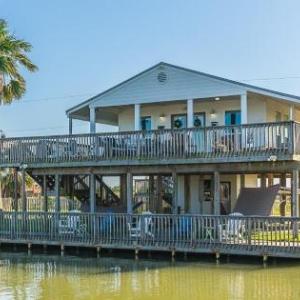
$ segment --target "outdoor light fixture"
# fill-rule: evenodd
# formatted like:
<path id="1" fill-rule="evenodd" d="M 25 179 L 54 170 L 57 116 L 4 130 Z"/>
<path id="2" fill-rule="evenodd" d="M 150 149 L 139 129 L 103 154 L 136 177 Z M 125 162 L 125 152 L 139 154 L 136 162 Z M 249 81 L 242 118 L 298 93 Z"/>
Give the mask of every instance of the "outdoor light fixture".
<path id="1" fill-rule="evenodd" d="M 216 112 L 213 108 L 210 112 L 210 116 L 212 119 L 216 117 Z"/>
<path id="2" fill-rule="evenodd" d="M 160 118 L 160 121 L 163 122 L 164 122 L 166 117 L 165 114 L 162 113 L 159 118 Z"/>

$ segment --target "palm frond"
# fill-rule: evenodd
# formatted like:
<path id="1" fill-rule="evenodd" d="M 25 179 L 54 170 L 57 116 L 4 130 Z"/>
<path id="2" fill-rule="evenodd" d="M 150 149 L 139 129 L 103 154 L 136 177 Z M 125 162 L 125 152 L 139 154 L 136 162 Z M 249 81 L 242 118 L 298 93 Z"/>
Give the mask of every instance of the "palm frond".
<path id="1" fill-rule="evenodd" d="M 0 104 L 3 103 L 7 104 L 11 103 L 15 99 L 20 99 L 26 91 L 26 83 L 19 71 L 19 67 L 21 66 L 31 72 L 34 72 L 38 70 L 37 66 L 33 64 L 29 57 L 26 54 L 30 52 L 32 48 L 31 44 L 21 39 L 17 39 L 14 35 L 10 34 L 8 28 L 7 24 L 5 20 L 0 19 Z"/>

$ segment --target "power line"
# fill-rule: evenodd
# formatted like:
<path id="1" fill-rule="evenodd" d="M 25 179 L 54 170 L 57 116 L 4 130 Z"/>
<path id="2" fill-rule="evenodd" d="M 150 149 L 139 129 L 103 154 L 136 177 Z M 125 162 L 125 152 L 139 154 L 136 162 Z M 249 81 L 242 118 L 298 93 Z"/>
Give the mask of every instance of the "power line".
<path id="1" fill-rule="evenodd" d="M 53 100 L 55 101 L 60 100 L 70 100 L 74 98 L 81 97 L 90 97 L 97 94 L 97 92 L 94 93 L 90 92 L 91 93 L 86 93 L 70 95 L 51 97 L 40 98 L 30 99 L 26 99 L 26 98 L 21 101 L 16 101 L 12 103 L 15 104 L 24 104 L 34 102 L 41 102 Z M 281 80 L 296 79 L 300 79 L 300 75 L 293 75 L 291 76 L 274 77 L 256 78 L 242 79 L 239 81 L 246 81 L 244 82 L 251 81 L 262 81 Z"/>
<path id="2" fill-rule="evenodd" d="M 276 80 L 280 80 L 295 79 L 300 79 L 300 76 L 287 76 L 285 77 L 278 77 L 262 78 L 258 78 L 246 79 L 241 80 L 243 81 L 263 81 Z"/>

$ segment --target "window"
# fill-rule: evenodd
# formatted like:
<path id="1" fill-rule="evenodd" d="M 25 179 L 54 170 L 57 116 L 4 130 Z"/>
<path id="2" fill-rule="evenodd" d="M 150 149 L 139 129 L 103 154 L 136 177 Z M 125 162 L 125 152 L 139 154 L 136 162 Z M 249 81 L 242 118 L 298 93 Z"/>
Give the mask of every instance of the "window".
<path id="1" fill-rule="evenodd" d="M 205 125 L 205 113 L 195 113 L 194 116 L 194 121 L 193 126 L 196 127 L 204 127 Z"/>
<path id="2" fill-rule="evenodd" d="M 177 129 L 186 128 L 187 126 L 187 118 L 186 114 L 179 114 L 177 115 L 172 115 L 171 120 L 172 123 L 171 126 L 172 129 Z"/>
<path id="3" fill-rule="evenodd" d="M 226 111 L 225 114 L 225 125 L 240 125 L 241 123 L 241 112 L 239 111 Z"/>
<path id="4" fill-rule="evenodd" d="M 145 116 L 147 117 L 142 117 L 141 120 L 141 130 L 151 130 L 151 117 L 149 116 Z"/>
<path id="5" fill-rule="evenodd" d="M 187 128 L 187 115 L 185 114 L 179 114 L 177 115 L 172 115 L 171 118 L 171 123 L 172 121 L 171 127 L 172 129 L 176 129 Z M 201 112 L 202 113 L 194 113 L 193 127 L 201 127 L 205 126 L 205 113 Z"/>

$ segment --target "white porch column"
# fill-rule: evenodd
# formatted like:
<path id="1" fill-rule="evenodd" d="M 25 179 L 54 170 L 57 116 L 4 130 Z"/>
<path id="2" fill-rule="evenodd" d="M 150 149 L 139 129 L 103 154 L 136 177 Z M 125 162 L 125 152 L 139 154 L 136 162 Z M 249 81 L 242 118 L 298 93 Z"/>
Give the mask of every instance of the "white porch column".
<path id="1" fill-rule="evenodd" d="M 241 124 L 247 124 L 248 122 L 248 112 L 247 97 L 247 93 L 243 93 L 245 94 L 241 94 L 240 98 L 241 104 L 240 103 L 241 111 Z"/>
<path id="2" fill-rule="evenodd" d="M 96 131 L 96 122 L 95 124 L 96 116 L 96 111 L 95 107 L 91 107 L 89 108 L 90 110 L 90 133 L 95 133 Z"/>
<path id="3" fill-rule="evenodd" d="M 294 104 L 291 104 L 289 107 L 289 120 L 292 121 L 294 120 Z"/>
<path id="4" fill-rule="evenodd" d="M 187 126 L 188 128 L 192 128 L 193 126 L 194 121 L 193 120 L 194 110 L 193 103 L 193 99 L 188 99 L 187 102 Z"/>
<path id="5" fill-rule="evenodd" d="M 135 131 L 139 131 L 141 129 L 140 122 L 141 124 L 140 117 L 140 104 L 135 104 L 134 107 L 134 129 Z"/>
<path id="6" fill-rule="evenodd" d="M 73 127 L 73 120 L 70 116 L 69 118 L 69 135 L 72 135 L 73 131 L 72 129 Z"/>

